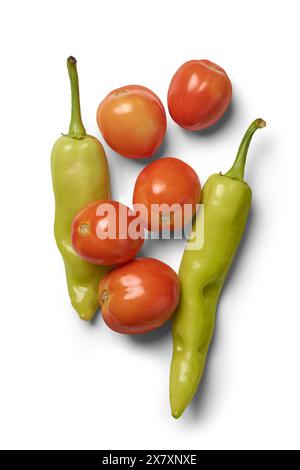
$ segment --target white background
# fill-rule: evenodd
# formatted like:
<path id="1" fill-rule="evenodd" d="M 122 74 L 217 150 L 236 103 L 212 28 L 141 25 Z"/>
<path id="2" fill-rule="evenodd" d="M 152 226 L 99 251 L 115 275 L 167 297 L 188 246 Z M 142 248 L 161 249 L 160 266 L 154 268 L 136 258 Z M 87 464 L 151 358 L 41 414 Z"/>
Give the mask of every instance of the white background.
<path id="1" fill-rule="evenodd" d="M 1 170 L 1 213 L 0 438 L 0 448 L 197 449 L 299 448 L 300 391 L 299 226 L 299 171 L 300 95 L 299 20 L 298 1 L 158 1 L 11 1 L 2 4 L 0 20 L 1 66 L 0 108 Z M 262 117 L 268 122 L 267 128 L 256 133 L 250 149 L 246 177 L 253 190 L 253 207 L 246 233 L 219 304 L 216 329 L 204 379 L 195 399 L 181 419 L 176 421 L 170 415 L 168 397 L 168 378 L 172 344 L 169 325 L 156 332 L 140 337 L 120 336 L 105 327 L 100 315 L 92 325 L 80 321 L 69 304 L 62 261 L 56 247 L 53 235 L 54 204 L 50 177 L 50 152 L 55 139 L 68 130 L 70 106 L 69 84 L 65 62 L 70 53 L 78 59 L 83 117 L 87 130 L 102 140 L 96 125 L 95 114 L 99 102 L 111 89 L 132 83 L 142 84 L 154 90 L 166 105 L 166 93 L 171 76 L 184 61 L 205 57 L 224 67 L 233 81 L 234 97 L 231 111 L 217 128 L 201 134 L 191 134 L 180 129 L 168 118 L 168 137 L 159 154 L 180 157 L 196 169 L 203 185 L 210 173 L 229 169 L 246 126 L 255 118 Z M 111 173 L 113 196 L 130 205 L 134 180 L 146 162 L 131 161 L 116 155 L 106 146 Z M 146 245 L 143 254 L 163 259 L 177 271 L 183 248 L 182 241 L 158 241 Z"/>

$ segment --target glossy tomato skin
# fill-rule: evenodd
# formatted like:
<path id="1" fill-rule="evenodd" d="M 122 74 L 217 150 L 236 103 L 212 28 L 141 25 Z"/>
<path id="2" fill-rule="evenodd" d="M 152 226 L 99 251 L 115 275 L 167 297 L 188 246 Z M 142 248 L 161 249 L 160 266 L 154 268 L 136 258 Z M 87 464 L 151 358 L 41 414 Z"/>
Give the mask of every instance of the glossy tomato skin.
<path id="1" fill-rule="evenodd" d="M 97 111 L 97 120 L 98 126 L 105 140 L 110 147 L 121 155 L 128 158 L 143 158 L 150 157 L 155 153 L 162 142 L 166 132 L 167 121 L 164 107 L 158 96 L 149 89 L 145 87 L 137 85 L 128 85 L 112 91 L 106 97 L 100 104 Z"/>
<path id="2" fill-rule="evenodd" d="M 110 328 L 120 333 L 129 334 L 136 334 L 145 333 L 157 328 L 165 323 L 172 315 L 175 310 L 179 300 L 179 282 L 177 274 L 166 264 L 158 260 L 149 258 L 136 259 L 109 272 L 101 281 L 99 287 L 99 297 L 103 319 Z"/>
<path id="3" fill-rule="evenodd" d="M 224 70 L 219 66 L 207 60 L 192 60 L 185 63 L 177 70 L 170 83 L 168 94 L 168 106 L 171 117 L 176 123 L 187 130 L 194 131 L 205 129 L 213 125 L 220 119 L 227 109 L 231 101 L 232 95 L 232 86 L 229 78 Z"/>
<path id="4" fill-rule="evenodd" d="M 166 204 L 170 207 L 177 203 L 179 212 L 182 216 L 177 218 L 176 228 L 180 229 L 189 221 L 196 211 L 196 204 L 200 204 L 201 192 L 201 186 L 199 178 L 196 172 L 190 166 L 180 159 L 171 157 L 164 157 L 147 165 L 139 174 L 135 184 L 133 196 L 133 206 L 137 208 L 137 204 L 144 204 L 147 210 L 148 217 L 143 217 L 143 225 L 150 231 L 158 231 L 165 228 L 173 230 L 175 222 L 177 216 L 172 214 L 168 217 L 170 214 L 159 211 L 158 226 L 153 216 L 151 220 L 151 207 L 153 212 L 156 205 Z M 191 217 L 184 217 L 184 206 L 189 203 L 192 208 Z M 165 225 L 162 223 L 165 219 Z"/>
<path id="5" fill-rule="evenodd" d="M 118 202 L 109 200 L 105 201 L 102 200 L 93 202 L 80 211 L 73 220 L 71 232 L 73 248 L 78 255 L 84 259 L 94 264 L 101 265 L 108 265 L 119 264 L 130 261 L 142 247 L 144 240 L 142 236 L 135 239 L 131 236 L 128 230 L 130 223 L 136 221 L 136 215 L 129 208 Z M 101 239 L 101 233 L 105 232 L 111 236 Z M 118 235 L 123 231 L 122 238 Z M 112 210 L 117 215 L 114 217 Z M 105 210 L 107 206 L 110 210 Z M 121 227 L 119 222 L 121 218 Z"/>

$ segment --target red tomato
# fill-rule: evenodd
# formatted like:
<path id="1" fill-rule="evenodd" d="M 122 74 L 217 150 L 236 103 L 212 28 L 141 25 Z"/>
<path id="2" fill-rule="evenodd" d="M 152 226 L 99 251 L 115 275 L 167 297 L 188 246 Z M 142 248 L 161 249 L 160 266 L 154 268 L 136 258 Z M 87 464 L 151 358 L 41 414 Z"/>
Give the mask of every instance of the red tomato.
<path id="1" fill-rule="evenodd" d="M 120 333 L 135 334 L 147 332 L 157 328 L 166 322 L 172 315 L 179 301 L 179 282 L 177 274 L 167 265 L 159 260 L 148 258 L 141 258 L 133 261 L 111 271 L 101 280 L 99 287 L 99 296 L 102 313 L 105 322 L 112 329 Z"/>
<path id="2" fill-rule="evenodd" d="M 170 114 L 174 121 L 182 127 L 191 131 L 195 131 L 207 128 L 213 125 L 220 119 L 227 109 L 230 103 L 232 96 L 232 85 L 225 71 L 217 65 L 207 60 L 192 60 L 183 64 L 176 72 L 171 81 L 168 93 L 168 106 Z"/>
<path id="3" fill-rule="evenodd" d="M 137 217 L 129 208 L 118 202 L 106 200 L 108 201 L 96 201 L 90 204 L 80 211 L 75 217 L 72 224 L 72 240 L 73 248 L 79 256 L 92 263 L 100 265 L 109 265 L 127 262 L 135 256 L 142 246 L 144 241 L 142 237 L 138 232 L 140 229 Z"/>
<path id="4" fill-rule="evenodd" d="M 166 114 L 163 105 L 160 100 L 152 91 L 145 87 L 137 85 L 130 85 L 111 91 L 99 105 L 97 113 L 97 122 L 104 139 L 111 148 L 123 156 L 130 158 L 138 158 L 151 157 L 156 151 L 162 142 L 166 131 Z"/>
<path id="5" fill-rule="evenodd" d="M 177 158 L 166 157 L 149 164 L 140 172 L 135 184 L 133 196 L 133 202 L 134 208 L 138 211 L 138 204 L 143 204 L 148 212 L 142 215 L 143 225 L 151 231 L 161 230 L 165 228 L 175 229 L 181 229 L 185 224 L 189 222 L 196 211 L 196 204 L 200 203 L 201 191 L 201 187 L 199 179 L 196 173 L 188 164 Z M 188 204 L 191 211 L 188 215 L 187 210 Z M 161 203 L 165 205 L 160 208 Z M 186 206 L 186 212 L 183 211 Z M 170 210 L 173 206 L 174 210 Z"/>

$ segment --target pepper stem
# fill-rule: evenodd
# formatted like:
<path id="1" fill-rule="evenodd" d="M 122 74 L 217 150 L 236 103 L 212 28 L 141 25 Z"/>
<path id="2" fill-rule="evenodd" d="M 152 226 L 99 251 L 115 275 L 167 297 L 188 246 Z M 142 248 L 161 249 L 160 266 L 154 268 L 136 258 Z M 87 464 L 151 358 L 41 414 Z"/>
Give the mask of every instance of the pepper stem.
<path id="1" fill-rule="evenodd" d="M 225 175 L 234 179 L 241 180 L 241 182 L 244 178 L 244 174 L 246 161 L 248 150 L 252 137 L 254 133 L 257 129 L 262 128 L 266 126 L 266 122 L 262 119 L 258 119 L 254 120 L 247 130 L 242 140 L 238 150 L 236 158 L 231 168 Z"/>
<path id="2" fill-rule="evenodd" d="M 86 135 L 86 131 L 82 122 L 80 104 L 79 90 L 78 81 L 77 67 L 76 65 L 77 61 L 74 57 L 70 56 L 67 60 L 67 66 L 70 80 L 71 88 L 71 118 L 68 135 L 73 138 L 80 139 Z"/>

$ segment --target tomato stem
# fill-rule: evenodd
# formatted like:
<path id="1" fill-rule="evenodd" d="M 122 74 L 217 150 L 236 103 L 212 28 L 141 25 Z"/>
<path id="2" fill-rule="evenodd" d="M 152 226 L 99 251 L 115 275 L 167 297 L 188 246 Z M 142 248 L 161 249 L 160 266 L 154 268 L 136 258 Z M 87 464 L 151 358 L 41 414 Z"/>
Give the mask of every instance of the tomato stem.
<path id="1" fill-rule="evenodd" d="M 109 292 L 105 289 L 101 292 L 100 297 L 100 299 L 101 305 L 105 305 L 104 306 L 108 303 L 109 297 Z"/>
<path id="2" fill-rule="evenodd" d="M 82 122 L 81 114 L 80 101 L 78 80 L 77 67 L 77 62 L 74 57 L 70 56 L 67 60 L 67 66 L 70 80 L 71 88 L 71 118 L 68 135 L 73 138 L 77 139 L 81 139 L 86 135 L 86 131 Z"/>
<path id="3" fill-rule="evenodd" d="M 244 174 L 246 161 L 248 150 L 252 137 L 254 133 L 257 129 L 262 128 L 266 126 L 266 122 L 260 118 L 253 121 L 251 125 L 248 128 L 243 138 L 239 147 L 235 161 L 230 169 L 225 175 L 234 179 L 241 180 L 241 182 L 244 178 Z"/>

